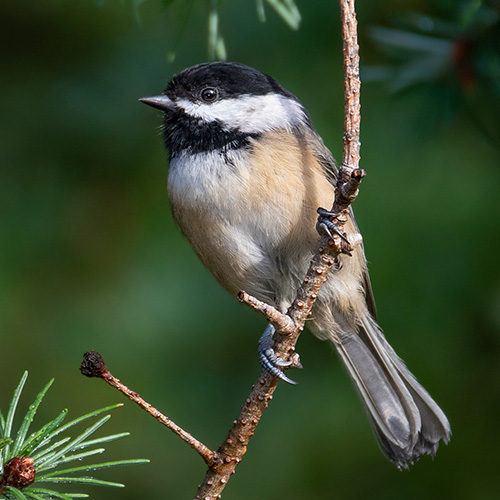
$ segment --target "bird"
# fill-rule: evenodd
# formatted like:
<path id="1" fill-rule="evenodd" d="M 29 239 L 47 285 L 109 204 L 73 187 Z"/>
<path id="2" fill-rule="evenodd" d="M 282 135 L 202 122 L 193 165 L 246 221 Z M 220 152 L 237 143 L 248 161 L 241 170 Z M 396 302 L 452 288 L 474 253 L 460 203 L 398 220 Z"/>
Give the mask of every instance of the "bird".
<path id="1" fill-rule="evenodd" d="M 140 98 L 142 102 L 163 112 L 163 137 L 169 160 L 167 187 L 173 217 L 201 261 L 219 283 L 233 296 L 243 290 L 284 313 L 291 305 L 320 239 L 317 226 L 318 208 L 332 205 L 338 170 L 333 156 L 314 127 L 310 115 L 299 99 L 270 76 L 241 63 L 220 61 L 199 64 L 185 69 L 174 76 L 161 94 Z M 379 446 L 386 457 L 400 469 L 406 469 L 424 454 L 434 456 L 441 441 L 447 444 L 451 436 L 450 424 L 445 414 L 410 371 L 388 342 L 377 323 L 375 305 L 362 243 L 354 248 L 351 254 L 338 257 L 314 304 L 308 327 L 320 339 L 331 342 L 352 379 L 366 410 Z M 259 353 L 262 365 L 271 373 L 291 382 L 282 370 L 285 364 L 274 355 L 272 348 L 274 328 L 268 325 L 261 339 Z M 344 229 L 348 233 L 358 233 L 358 228 L 351 209 Z M 329 225 L 324 211 L 319 226 L 328 232 Z"/>

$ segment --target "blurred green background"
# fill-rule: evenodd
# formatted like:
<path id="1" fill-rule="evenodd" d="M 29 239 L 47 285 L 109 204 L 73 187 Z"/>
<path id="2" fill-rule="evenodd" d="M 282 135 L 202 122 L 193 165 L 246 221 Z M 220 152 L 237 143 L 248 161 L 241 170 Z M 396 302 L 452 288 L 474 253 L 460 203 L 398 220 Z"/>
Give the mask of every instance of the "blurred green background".
<path id="1" fill-rule="evenodd" d="M 223 291 L 197 260 L 171 219 L 166 191 L 167 162 L 159 130 L 161 115 L 137 102 L 139 97 L 159 93 L 175 72 L 207 59 L 206 2 L 195 2 L 173 63 L 166 58 L 179 36 L 182 14 L 162 8 L 159 1 L 136 2 L 48 0 L 0 2 L 1 95 L 0 274 L 1 406 L 4 410 L 24 369 L 31 372 L 22 402 L 23 410 L 50 377 L 57 379 L 36 416 L 39 426 L 67 406 L 72 417 L 123 399 L 103 382 L 82 377 L 78 369 L 84 350 L 100 350 L 112 372 L 212 448 L 220 444 L 259 372 L 255 346 L 266 322 Z M 331 348 L 305 332 L 298 346 L 305 369 L 292 373 L 299 386 L 281 384 L 223 498 L 246 500 L 279 498 L 300 499 L 498 499 L 500 477 L 498 464 L 500 393 L 499 358 L 500 306 L 500 208 L 499 99 L 475 73 L 472 85 L 450 62 L 447 79 L 425 82 L 394 95 L 384 83 L 365 82 L 362 91 L 362 165 L 368 172 L 354 210 L 364 238 L 381 324 L 394 347 L 447 413 L 454 434 L 450 445 L 441 447 L 434 461 L 425 456 L 410 472 L 400 472 L 380 454 L 358 397 Z M 267 72 L 300 97 L 336 158 L 341 157 L 343 87 L 338 2 L 298 1 L 303 18 L 299 32 L 291 31 L 270 8 L 266 24 L 258 22 L 254 2 L 242 0 L 222 3 L 220 22 L 230 58 Z M 106 432 L 132 431 L 131 437 L 108 446 L 104 459 L 151 458 L 151 464 L 98 473 L 98 477 L 127 483 L 124 490 L 89 488 L 92 499 L 192 498 L 206 467 L 195 453 L 128 401 L 123 409 L 115 411 Z M 368 35 L 374 25 L 390 27 L 405 11 L 452 19 L 460 2 L 450 0 L 358 2 L 362 66 L 392 65 L 391 56 Z M 497 55 L 485 60 L 498 65 Z M 467 61 L 474 66 L 474 50 Z"/>

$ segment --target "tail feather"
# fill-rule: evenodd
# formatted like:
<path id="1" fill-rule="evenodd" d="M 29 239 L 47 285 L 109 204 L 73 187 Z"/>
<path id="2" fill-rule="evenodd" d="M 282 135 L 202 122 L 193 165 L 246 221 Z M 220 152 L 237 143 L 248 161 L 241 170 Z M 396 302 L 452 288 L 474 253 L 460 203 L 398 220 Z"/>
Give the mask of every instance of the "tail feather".
<path id="1" fill-rule="evenodd" d="M 378 326 L 372 318 L 366 317 L 357 334 L 350 333 L 343 335 L 335 345 L 362 398 L 377 438 L 387 457 L 400 468 L 406 468 L 423 454 L 434 455 L 441 440 L 448 444 L 451 433 L 447 418 L 439 407 L 411 373 L 386 340 Z"/>

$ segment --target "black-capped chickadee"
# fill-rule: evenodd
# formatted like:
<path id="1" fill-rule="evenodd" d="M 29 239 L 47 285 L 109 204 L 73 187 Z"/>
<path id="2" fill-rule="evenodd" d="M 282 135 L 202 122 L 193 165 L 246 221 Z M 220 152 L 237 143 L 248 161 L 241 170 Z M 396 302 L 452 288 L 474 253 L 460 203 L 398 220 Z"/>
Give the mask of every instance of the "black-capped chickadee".
<path id="1" fill-rule="evenodd" d="M 201 260 L 221 285 L 234 295 L 243 290 L 285 312 L 292 302 L 318 244 L 319 236 L 316 230 L 317 208 L 332 205 L 337 171 L 333 157 L 314 128 L 309 114 L 296 97 L 270 77 L 252 68 L 236 63 L 215 62 L 202 64 L 186 69 L 174 77 L 161 95 L 140 100 L 164 112 L 163 128 L 165 145 L 169 153 L 168 191 L 175 220 Z M 341 255 L 318 296 L 309 325 L 314 334 L 333 343 L 352 378 L 366 408 L 379 443 L 389 459 L 399 467 L 406 468 L 422 454 L 435 455 L 440 440 L 449 442 L 451 431 L 446 416 L 389 345 L 375 320 L 375 308 L 363 248 L 359 244 L 350 256 Z M 357 233 L 357 227 L 352 214 L 344 229 L 350 233 Z M 273 332 L 269 327 L 264 334 L 268 339 Z M 270 360 L 263 359 L 263 366 L 269 366 Z M 271 370 L 275 374 L 279 369 L 272 365 Z"/>

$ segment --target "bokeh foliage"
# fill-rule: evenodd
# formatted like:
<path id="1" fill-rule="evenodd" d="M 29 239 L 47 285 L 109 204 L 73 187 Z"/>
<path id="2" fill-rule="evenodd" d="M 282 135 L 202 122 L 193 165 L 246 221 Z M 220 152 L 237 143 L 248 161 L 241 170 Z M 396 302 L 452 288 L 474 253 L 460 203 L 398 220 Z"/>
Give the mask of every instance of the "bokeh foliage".
<path id="1" fill-rule="evenodd" d="M 55 376 L 58 388 L 48 393 L 39 412 L 42 421 L 68 405 L 77 415 L 122 400 L 100 381 L 84 379 L 77 370 L 83 351 L 98 349 L 116 375 L 212 447 L 218 446 L 258 373 L 255 345 L 265 323 L 219 288 L 197 260 L 171 220 L 165 186 L 167 167 L 159 131 L 160 115 L 138 103 L 137 98 L 159 92 L 175 71 L 207 59 L 207 8 L 196 2 L 179 43 L 175 41 L 182 18 L 157 2 L 100 2 L 60 0 L 21 1 L 0 3 L 2 78 L 0 218 L 0 334 L 2 361 L 0 403 L 4 406 L 24 368 L 41 381 Z M 454 435 L 449 446 L 439 450 L 436 460 L 424 459 L 409 472 L 399 472 L 380 455 L 358 398 L 330 347 L 305 333 L 298 343 L 305 370 L 295 374 L 299 387 L 281 385 L 225 495 L 243 500 L 285 497 L 295 499 L 494 499 L 500 489 L 497 461 L 498 446 L 500 293 L 499 254 L 500 176 L 498 138 L 499 97 L 479 86 L 465 90 L 453 78 L 450 85 L 430 80 L 393 95 L 386 83 L 364 83 L 362 90 L 362 166 L 369 172 L 354 208 L 364 237 L 381 324 L 392 344 L 449 415 Z M 341 157 L 343 87 L 338 7 L 336 2 L 298 1 L 303 19 L 299 31 L 292 31 L 269 8 L 265 25 L 259 22 L 253 1 L 223 2 L 218 17 L 230 60 L 238 60 L 271 74 L 301 98 L 335 157 Z M 145 483 L 151 498 L 190 498 L 203 474 L 205 466 L 195 454 L 130 403 L 113 418 L 116 432 L 131 431 L 130 439 L 116 443 L 111 460 L 131 455 L 151 458 L 151 464 L 132 474 L 124 470 L 110 471 L 108 478 L 128 485 L 123 491 L 91 491 L 93 499 L 144 498 Z M 372 37 L 372 27 L 410 29 L 397 23 L 412 12 L 456 23 L 457 0 L 384 0 L 358 3 L 362 67 L 394 64 Z M 464 103 L 467 98 L 489 132 L 485 135 Z M 174 63 L 167 59 L 173 48 L 177 48 Z"/>

